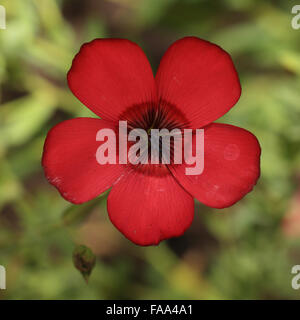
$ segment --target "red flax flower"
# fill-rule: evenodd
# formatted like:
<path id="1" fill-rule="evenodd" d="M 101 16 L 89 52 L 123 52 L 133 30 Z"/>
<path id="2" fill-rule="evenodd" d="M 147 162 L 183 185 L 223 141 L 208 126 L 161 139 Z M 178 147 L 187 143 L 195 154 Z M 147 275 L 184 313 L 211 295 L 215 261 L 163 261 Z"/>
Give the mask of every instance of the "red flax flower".
<path id="1" fill-rule="evenodd" d="M 239 78 L 230 56 L 218 46 L 195 37 L 187 37 L 177 41 L 169 47 L 162 59 L 155 78 L 145 55 L 139 46 L 130 41 L 122 39 L 98 39 L 83 45 L 73 62 L 67 77 L 70 89 L 81 102 L 102 119 L 80 118 L 64 121 L 50 130 L 45 143 L 42 162 L 47 179 L 55 186 L 66 200 L 78 204 L 91 200 L 111 187 L 107 205 L 110 220 L 127 238 L 139 245 L 154 245 L 165 239 L 181 235 L 191 224 L 194 214 L 194 197 L 207 206 L 218 208 L 231 206 L 252 190 L 260 175 L 260 146 L 255 136 L 242 128 L 213 122 L 231 109 L 239 99 L 241 92 Z M 95 139 L 98 130 L 104 128 L 116 130 L 119 120 L 126 120 L 131 128 L 144 128 L 147 132 L 151 128 L 204 129 L 204 172 L 200 175 L 185 175 L 186 164 L 152 164 L 139 166 L 116 164 L 99 165 L 94 154 L 101 143 Z"/>

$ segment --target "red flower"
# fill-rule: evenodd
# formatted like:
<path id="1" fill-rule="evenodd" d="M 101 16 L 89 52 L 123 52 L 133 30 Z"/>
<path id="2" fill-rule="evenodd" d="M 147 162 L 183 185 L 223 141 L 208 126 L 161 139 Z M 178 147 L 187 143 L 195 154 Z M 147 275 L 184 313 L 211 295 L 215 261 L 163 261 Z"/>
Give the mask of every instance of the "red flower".
<path id="1" fill-rule="evenodd" d="M 129 239 L 138 245 L 154 245 L 167 238 L 181 235 L 192 223 L 194 212 L 194 197 L 207 206 L 218 208 L 231 206 L 252 190 L 260 174 L 260 146 L 255 136 L 249 132 L 238 127 L 213 122 L 231 109 L 240 98 L 241 90 L 238 76 L 230 56 L 218 46 L 195 37 L 188 37 L 177 41 L 169 48 L 162 59 L 155 78 L 145 54 L 134 42 L 121 39 L 98 39 L 84 45 L 76 56 L 68 75 L 68 84 L 75 96 L 102 119 L 78 118 L 62 122 L 50 130 L 45 143 L 42 163 L 48 180 L 55 186 L 66 200 L 78 204 L 91 200 L 112 186 L 107 205 L 109 216 L 113 224 Z M 159 119 L 155 124 L 156 128 L 168 127 L 189 128 L 204 128 L 205 146 L 204 152 L 205 162 L 204 170 L 201 175 L 191 176 L 185 175 L 186 165 L 143 165 L 143 169 L 130 165 L 110 164 L 98 165 L 95 154 L 100 143 L 95 140 L 97 131 L 102 128 L 110 128 L 115 130 L 119 119 L 125 119 L 134 127 L 143 127 L 148 130 L 153 123 L 153 110 L 159 113 Z"/>

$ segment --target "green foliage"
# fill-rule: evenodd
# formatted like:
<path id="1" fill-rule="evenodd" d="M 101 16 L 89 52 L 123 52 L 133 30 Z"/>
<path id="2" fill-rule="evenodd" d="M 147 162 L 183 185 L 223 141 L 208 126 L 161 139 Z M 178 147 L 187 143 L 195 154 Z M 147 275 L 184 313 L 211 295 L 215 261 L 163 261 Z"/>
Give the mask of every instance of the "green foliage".
<path id="1" fill-rule="evenodd" d="M 0 297 L 8 299 L 228 299 L 299 298 L 299 293 L 291 288 L 291 266 L 300 263 L 300 233 L 291 240 L 283 227 L 283 220 L 289 211 L 299 185 L 297 180 L 300 170 L 300 32 L 291 28 L 291 8 L 294 1 L 182 0 L 106 0 L 101 1 L 41 0 L 2 0 L 7 12 L 7 29 L 0 31 L 0 262 L 8 270 L 6 291 L 0 291 Z M 75 54 L 83 42 L 99 37 L 124 37 L 135 41 L 143 47 L 155 71 L 163 52 L 173 41 L 185 35 L 194 35 L 217 43 L 232 55 L 241 79 L 243 94 L 237 105 L 219 121 L 241 126 L 255 133 L 262 146 L 261 177 L 253 192 L 231 208 L 216 210 L 197 204 L 194 223 L 184 236 L 150 248 L 137 247 L 124 238 L 110 223 L 105 206 L 107 194 L 87 204 L 77 206 L 67 203 L 44 177 L 40 162 L 45 138 L 48 130 L 57 123 L 66 119 L 82 116 L 95 116 L 76 99 L 67 88 L 66 75 Z M 93 267 L 93 275 L 87 286 L 72 263 L 73 243 L 81 243 L 85 246 L 75 248 L 75 266 L 87 277 Z M 295 210 L 300 213 L 299 203 Z"/>

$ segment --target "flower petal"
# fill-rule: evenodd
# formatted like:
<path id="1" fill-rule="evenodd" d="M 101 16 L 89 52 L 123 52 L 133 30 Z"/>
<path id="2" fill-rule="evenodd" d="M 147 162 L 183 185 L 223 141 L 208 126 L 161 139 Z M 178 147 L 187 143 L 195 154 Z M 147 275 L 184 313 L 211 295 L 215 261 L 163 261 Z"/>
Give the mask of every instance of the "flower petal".
<path id="1" fill-rule="evenodd" d="M 136 244 L 141 245 L 155 245 L 165 239 L 182 235 L 192 222 L 194 214 L 194 203 L 193 199 L 176 181 L 170 173 L 162 175 L 148 175 L 134 170 L 126 176 L 122 177 L 113 187 L 108 198 L 108 210 L 109 216 L 112 222 L 116 227 L 120 231 L 130 240 Z"/>
<path id="2" fill-rule="evenodd" d="M 159 99 L 164 100 L 178 108 L 186 117 L 190 121 L 189 126 L 195 129 L 203 127 L 217 119 L 226 113 L 239 99 L 241 92 L 239 78 L 229 54 L 224 51 L 220 47 L 209 42 L 195 37 L 187 37 L 177 41 L 169 47 L 162 59 L 156 77 L 156 82 L 158 86 L 158 91 Z"/>
<path id="3" fill-rule="evenodd" d="M 186 175 L 185 169 L 189 167 L 194 167 L 194 165 L 171 165 L 170 169 L 174 176 L 187 191 L 201 202 L 208 206 L 216 208 L 222 208 L 231 206 L 252 190 L 260 175 L 260 155 L 261 151 L 259 143 L 256 137 L 251 133 L 244 129 L 230 125 L 214 123 L 204 128 L 204 169 L 201 175 Z M 194 137 L 193 142 L 193 150 L 194 152 L 196 142 Z"/>
<path id="4" fill-rule="evenodd" d="M 123 113 L 125 109 L 134 105 L 156 100 L 156 92 L 155 83 L 151 67 L 148 60 L 141 48 L 136 44 L 128 40 L 122 39 L 97 39 L 89 43 L 84 44 L 74 59 L 72 66 L 68 74 L 68 83 L 71 90 L 79 100 L 96 114 L 104 119 L 111 120 L 119 120 L 119 115 Z"/>
<path id="5" fill-rule="evenodd" d="M 96 141 L 96 135 L 99 130 L 103 128 L 112 128 L 111 124 L 104 120 L 88 118 L 78 118 L 59 123 L 49 131 L 47 138 L 45 142 L 42 163 L 46 176 L 50 183 L 54 185 L 65 199 L 76 204 L 82 203 L 92 199 L 111 187 L 114 182 L 123 174 L 123 167 L 118 164 L 110 164 L 100 165 L 96 159 L 96 151 L 103 142 Z"/>

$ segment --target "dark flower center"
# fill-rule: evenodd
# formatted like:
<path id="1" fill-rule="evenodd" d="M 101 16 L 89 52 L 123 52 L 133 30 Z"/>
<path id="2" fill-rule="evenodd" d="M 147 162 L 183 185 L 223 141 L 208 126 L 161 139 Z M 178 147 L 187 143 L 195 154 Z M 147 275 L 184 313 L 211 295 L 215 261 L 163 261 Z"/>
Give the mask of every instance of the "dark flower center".
<path id="1" fill-rule="evenodd" d="M 188 127 L 188 122 L 184 115 L 173 105 L 161 99 L 159 103 L 150 102 L 138 105 L 134 105 L 128 108 L 120 117 L 121 120 L 126 120 L 128 123 L 128 129 L 130 130 L 139 128 L 144 130 L 149 134 L 151 129 L 167 129 L 170 131 L 175 128 L 182 129 L 185 127 Z"/>
<path id="2" fill-rule="evenodd" d="M 182 130 L 189 127 L 189 123 L 183 114 L 173 105 L 161 99 L 159 103 L 150 102 L 129 107 L 120 117 L 120 121 L 127 121 L 128 134 L 132 129 L 143 129 L 147 134 L 147 141 L 145 141 L 145 147 L 142 152 L 144 152 L 143 156 L 147 158 L 149 162 L 149 164 L 139 164 L 134 166 L 136 170 L 140 170 L 144 172 L 149 170 L 161 173 L 167 170 L 165 165 L 163 162 L 163 140 L 161 136 L 157 142 L 158 143 L 153 144 L 151 138 L 151 130 L 154 129 L 160 129 L 158 130 L 166 129 L 170 132 L 175 129 Z M 156 152 L 159 164 L 150 164 L 151 154 L 151 147 L 156 150 Z M 174 139 L 170 138 L 170 157 L 172 158 L 174 151 Z"/>

